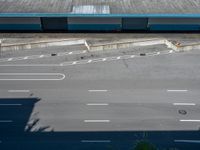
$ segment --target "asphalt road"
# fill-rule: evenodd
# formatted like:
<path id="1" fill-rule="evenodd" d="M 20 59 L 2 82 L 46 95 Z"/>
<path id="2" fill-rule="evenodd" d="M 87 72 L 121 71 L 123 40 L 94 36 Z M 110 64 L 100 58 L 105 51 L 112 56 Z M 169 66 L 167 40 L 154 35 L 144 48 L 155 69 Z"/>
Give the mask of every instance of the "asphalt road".
<path id="1" fill-rule="evenodd" d="M 143 56 L 125 60 L 121 59 L 116 61 L 107 61 L 77 65 L 61 66 L 0 66 L 0 92 L 1 98 L 25 98 L 36 97 L 41 99 L 32 106 L 29 119 L 27 124 L 31 124 L 32 121 L 39 119 L 30 130 L 32 132 L 40 130 L 45 131 L 63 132 L 76 131 L 163 131 L 197 131 L 200 127 L 200 100 L 199 102 L 200 95 L 199 91 L 200 87 L 200 50 L 193 50 L 195 51 L 180 53 L 173 53 L 151 56 Z M 5 124 L 2 126 L 13 125 L 17 125 L 20 119 L 24 120 L 24 115 L 23 111 L 15 115 L 7 115 L 4 113 L 2 117 L 0 115 L 0 124 Z M 16 107 L 27 110 L 30 107 L 22 104 Z M 7 107 L 5 101 L 1 107 Z M 188 140 L 198 140 L 191 137 Z M 25 60 L 23 64 L 29 64 Z M 16 61 L 13 65 L 17 65 Z M 55 59 L 50 57 L 49 59 Z M 179 138 L 178 140 L 184 140 Z"/>

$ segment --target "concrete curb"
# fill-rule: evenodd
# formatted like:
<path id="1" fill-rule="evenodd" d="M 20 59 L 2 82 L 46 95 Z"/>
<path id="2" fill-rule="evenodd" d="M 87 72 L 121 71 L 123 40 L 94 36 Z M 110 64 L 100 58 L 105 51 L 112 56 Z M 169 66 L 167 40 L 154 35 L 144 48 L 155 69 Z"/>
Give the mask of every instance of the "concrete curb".
<path id="1" fill-rule="evenodd" d="M 4 51 L 14 50 L 14 51 L 18 50 L 22 50 L 36 48 L 43 48 L 53 46 L 60 46 L 77 45 L 81 45 L 81 44 L 85 45 L 85 40 L 81 39 L 71 39 L 69 40 L 64 40 L 44 41 L 39 42 L 25 43 L 13 44 L 1 45 L 1 50 Z"/>
<path id="2" fill-rule="evenodd" d="M 184 45 L 179 43 L 175 41 L 171 41 L 164 39 L 148 39 L 150 40 L 133 41 L 116 42 L 112 43 L 96 44 L 89 44 L 86 42 L 85 44 L 89 51 L 99 51 L 112 49 L 129 48 L 136 46 L 147 46 L 154 45 L 163 44 L 167 45 L 167 47 L 172 49 L 173 50 L 178 52 L 181 51 L 188 51 L 194 49 L 200 49 L 200 43 L 196 43 Z"/>

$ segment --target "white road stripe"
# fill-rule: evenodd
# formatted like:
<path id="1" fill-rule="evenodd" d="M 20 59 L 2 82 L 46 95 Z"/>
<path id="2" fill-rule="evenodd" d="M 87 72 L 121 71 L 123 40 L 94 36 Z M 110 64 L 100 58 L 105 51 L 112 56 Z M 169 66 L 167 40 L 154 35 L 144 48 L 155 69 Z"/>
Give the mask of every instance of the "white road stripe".
<path id="1" fill-rule="evenodd" d="M 29 58 L 27 57 L 22 58 L 25 60 Z"/>
<path id="2" fill-rule="evenodd" d="M 173 105 L 178 106 L 178 105 L 183 106 L 195 106 L 197 104 L 193 103 L 173 103 Z"/>
<path id="3" fill-rule="evenodd" d="M 109 90 L 87 90 L 90 92 L 107 92 Z"/>
<path id="4" fill-rule="evenodd" d="M 43 58 L 44 56 L 45 55 L 40 55 L 40 58 Z"/>
<path id="5" fill-rule="evenodd" d="M 102 61 L 106 61 L 107 59 L 108 58 L 103 58 Z"/>
<path id="6" fill-rule="evenodd" d="M 92 61 L 93 60 L 88 60 L 88 63 L 91 63 Z"/>
<path id="7" fill-rule="evenodd" d="M 22 104 L 0 104 L 0 106 L 22 106 Z"/>
<path id="8" fill-rule="evenodd" d="M 180 122 L 200 122 L 200 120 L 180 120 Z"/>
<path id="9" fill-rule="evenodd" d="M 65 75 L 61 73 L 0 73 L 0 76 L 8 76 L 6 77 L 10 76 L 12 77 L 12 76 L 16 77 L 17 76 L 62 76 L 59 78 L 51 78 L 53 79 L 49 78 L 51 79 L 46 78 L 42 79 L 44 78 L 24 78 L 26 79 L 22 78 L 23 79 L 19 78 L 20 79 L 15 78 L 17 79 L 13 78 L 0 78 L 1 81 L 54 81 L 63 80 L 65 79 Z"/>
<path id="10" fill-rule="evenodd" d="M 200 143 L 200 140 L 174 140 L 174 142 L 189 143 Z"/>
<path id="11" fill-rule="evenodd" d="M 23 93 L 30 92 L 30 90 L 8 90 L 8 92 L 19 93 Z"/>
<path id="12" fill-rule="evenodd" d="M 173 53 L 173 50 L 170 50 L 169 53 Z"/>
<path id="13" fill-rule="evenodd" d="M 74 53 L 72 52 L 67 53 L 70 55 Z"/>
<path id="14" fill-rule="evenodd" d="M 13 59 L 14 58 L 10 58 L 6 61 L 12 61 Z"/>
<path id="15" fill-rule="evenodd" d="M 121 59 L 121 56 L 118 56 L 117 58 L 118 60 Z"/>
<path id="16" fill-rule="evenodd" d="M 161 52 L 157 52 L 157 55 L 161 54 L 159 53 Z"/>
<path id="17" fill-rule="evenodd" d="M 87 106 L 108 106 L 110 104 L 106 103 L 88 103 Z"/>
<path id="18" fill-rule="evenodd" d="M 110 140 L 81 140 L 82 143 L 110 143 L 112 141 Z"/>
<path id="19" fill-rule="evenodd" d="M 0 120 L 0 123 L 10 123 L 14 121 L 11 120 Z"/>
<path id="20" fill-rule="evenodd" d="M 134 58 L 135 56 L 136 55 L 131 55 L 131 58 Z"/>
<path id="21" fill-rule="evenodd" d="M 182 90 L 167 90 L 167 92 L 188 92 L 188 90 L 184 90 L 186 89 Z"/>
<path id="22" fill-rule="evenodd" d="M 109 123 L 111 121 L 109 120 L 84 120 L 85 123 Z"/>
<path id="23" fill-rule="evenodd" d="M 74 65 L 78 63 L 75 61 L 72 63 Z"/>

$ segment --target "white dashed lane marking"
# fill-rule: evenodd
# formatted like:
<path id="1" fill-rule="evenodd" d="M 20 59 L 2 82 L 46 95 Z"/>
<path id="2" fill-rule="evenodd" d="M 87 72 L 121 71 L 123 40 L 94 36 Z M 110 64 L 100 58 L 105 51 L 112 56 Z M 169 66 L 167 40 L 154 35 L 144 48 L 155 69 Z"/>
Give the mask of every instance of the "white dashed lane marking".
<path id="1" fill-rule="evenodd" d="M 22 104 L 0 104 L 0 106 L 22 106 Z"/>
<path id="2" fill-rule="evenodd" d="M 110 104 L 106 103 L 88 103 L 87 106 L 108 106 Z"/>
<path id="3" fill-rule="evenodd" d="M 183 143 L 200 143 L 200 140 L 174 140 L 174 142 Z"/>
<path id="4" fill-rule="evenodd" d="M 112 141 L 110 140 L 81 140 L 82 143 L 110 143 Z"/>
<path id="5" fill-rule="evenodd" d="M 14 121 L 10 120 L 0 120 L 0 123 L 12 123 Z"/>
<path id="6" fill-rule="evenodd" d="M 87 90 L 90 92 L 107 92 L 109 90 Z"/>
<path id="7" fill-rule="evenodd" d="M 167 92 L 188 92 L 188 90 L 184 89 L 182 90 L 167 90 Z"/>
<path id="8" fill-rule="evenodd" d="M 22 66 L 20 67 L 24 66 L 37 67 L 42 66 L 40 67 L 53 66 L 63 66 L 78 65 L 92 63 L 100 62 L 111 61 L 115 61 L 119 60 L 124 59 L 124 60 L 133 58 L 138 57 L 143 57 L 145 56 L 135 55 L 125 55 L 121 56 L 116 56 L 104 58 L 100 58 L 94 59 L 84 60 L 68 62 L 63 62 L 59 64 L 6 64 L 0 65 L 1 66 L 7 66 L 5 67 L 12 66 Z M 150 53 L 146 54 L 146 56 L 144 57 L 146 57 L 150 56 L 148 57 L 156 56 L 158 55 L 158 51 L 157 53 Z M 169 54 L 170 52 L 171 51 L 167 51 L 163 52 L 159 52 L 159 54 Z M 37 57 L 46 57 L 46 55 L 41 55 L 39 56 L 34 56 L 35 58 L 32 57 L 31 59 L 35 59 Z M 178 90 L 168 90 L 168 92 L 178 92 Z M 28 59 L 30 58 L 29 56 Z"/>
<path id="9" fill-rule="evenodd" d="M 29 90 L 8 90 L 8 92 L 15 93 L 27 93 L 31 91 Z"/>
<path id="10" fill-rule="evenodd" d="M 180 120 L 180 122 L 200 122 L 200 120 Z"/>
<path id="11" fill-rule="evenodd" d="M 85 123 L 109 123 L 111 121 L 109 120 L 84 120 Z"/>
<path id="12" fill-rule="evenodd" d="M 197 104 L 193 103 L 173 103 L 173 105 L 178 106 L 195 106 Z"/>

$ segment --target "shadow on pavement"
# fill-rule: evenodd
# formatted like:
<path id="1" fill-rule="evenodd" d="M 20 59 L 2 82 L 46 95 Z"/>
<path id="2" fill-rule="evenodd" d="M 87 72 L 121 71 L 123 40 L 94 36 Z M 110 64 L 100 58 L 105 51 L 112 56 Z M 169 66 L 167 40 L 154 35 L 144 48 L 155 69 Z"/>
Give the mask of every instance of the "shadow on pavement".
<path id="1" fill-rule="evenodd" d="M 200 149 L 200 131 L 137 131 L 105 132 L 57 132 L 51 131 L 47 132 L 43 132 L 48 126 L 33 132 L 31 132 L 32 128 L 39 122 L 39 118 L 35 118 L 32 122 L 28 124 L 32 112 L 35 105 L 39 100 L 38 98 L 11 98 L 7 99 L 3 98 L 5 99 L 0 99 L 0 150 L 9 150 L 13 149 L 18 150 L 70 150 L 148 150 L 152 150 L 156 149 L 163 150 L 196 150 Z"/>

